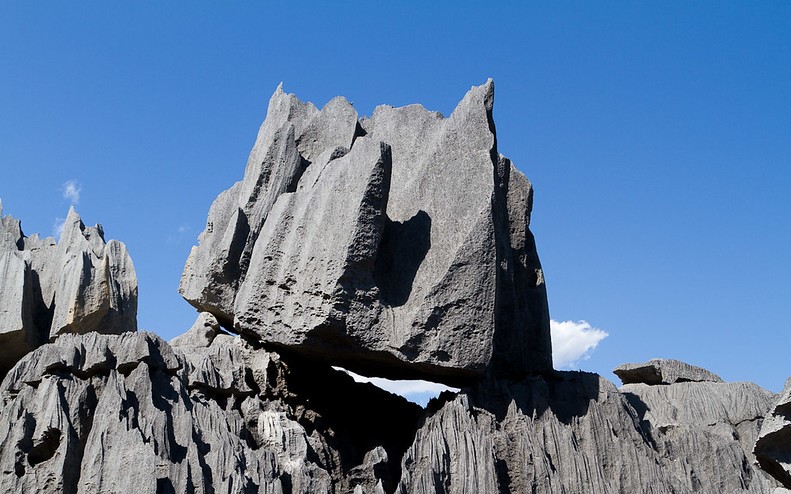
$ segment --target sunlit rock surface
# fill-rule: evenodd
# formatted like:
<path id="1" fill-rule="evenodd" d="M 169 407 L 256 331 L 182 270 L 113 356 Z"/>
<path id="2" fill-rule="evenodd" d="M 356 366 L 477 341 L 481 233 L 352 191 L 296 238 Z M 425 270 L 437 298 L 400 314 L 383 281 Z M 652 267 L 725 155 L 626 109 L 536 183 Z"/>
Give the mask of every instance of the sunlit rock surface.
<path id="1" fill-rule="evenodd" d="M 0 320 L 0 376 L 4 375 L 22 356 L 43 343 L 65 333 L 84 333 L 92 331 L 115 334 L 137 330 L 137 280 L 133 264 L 124 244 L 115 240 L 105 241 L 102 226 L 86 227 L 72 208 L 65 221 L 60 239 L 57 243 L 54 238 L 27 237 L 22 233 L 20 221 L 8 216 L 2 217 L 2 204 L 0 203 Z"/>
<path id="2" fill-rule="evenodd" d="M 219 196 L 210 209 L 207 225 L 185 266 L 180 291 L 191 304 L 215 315 L 222 325 L 270 344 L 361 373 L 385 377 L 434 379 L 456 386 L 471 382 L 488 371 L 511 379 L 551 369 L 549 321 L 543 274 L 528 225 L 532 206 L 532 185 L 507 159 L 498 154 L 492 113 L 494 88 L 492 81 L 471 89 L 448 118 L 417 105 L 398 108 L 379 106 L 370 118 L 360 119 L 345 98 L 335 98 L 321 110 L 278 89 L 270 100 L 268 112 L 248 161 L 244 179 Z"/>

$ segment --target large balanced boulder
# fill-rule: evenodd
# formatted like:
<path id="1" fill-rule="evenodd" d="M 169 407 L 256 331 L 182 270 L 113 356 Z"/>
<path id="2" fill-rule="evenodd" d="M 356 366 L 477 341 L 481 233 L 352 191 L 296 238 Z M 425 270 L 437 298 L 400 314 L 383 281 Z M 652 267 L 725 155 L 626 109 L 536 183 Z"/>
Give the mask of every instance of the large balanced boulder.
<path id="1" fill-rule="evenodd" d="M 0 206 L 0 313 L 0 377 L 26 353 L 61 334 L 96 331 L 110 335 L 137 330 L 137 281 L 134 267 L 124 244 L 115 240 L 105 241 L 102 226 L 86 227 L 72 207 L 68 213 L 59 242 L 52 238 L 28 237 L 23 234 L 20 221 L 10 216 L 2 217 L 2 203 Z"/>
<path id="2" fill-rule="evenodd" d="M 543 274 L 528 225 L 532 206 L 532 185 L 509 161 L 498 153 L 492 111 L 494 90 L 492 81 L 471 89 L 448 118 L 415 104 L 402 108 L 378 107 L 370 118 L 362 119 L 344 98 L 335 98 L 321 110 L 277 89 L 270 101 L 268 113 L 247 164 L 244 179 L 220 195 L 210 209 L 207 225 L 187 261 L 180 287 L 181 294 L 196 308 L 213 313 L 223 326 L 274 347 L 334 363 L 363 374 L 402 378 L 425 378 L 458 385 L 467 383 L 489 371 L 499 376 L 515 377 L 551 370 L 549 320 Z"/>

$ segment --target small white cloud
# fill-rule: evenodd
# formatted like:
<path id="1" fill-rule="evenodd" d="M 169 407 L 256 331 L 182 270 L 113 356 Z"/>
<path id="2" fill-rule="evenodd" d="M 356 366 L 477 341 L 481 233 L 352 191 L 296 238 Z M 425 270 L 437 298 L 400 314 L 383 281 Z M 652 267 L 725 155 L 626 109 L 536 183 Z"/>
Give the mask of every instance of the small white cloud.
<path id="1" fill-rule="evenodd" d="M 590 354 L 608 334 L 604 330 L 592 327 L 587 321 L 564 321 L 560 322 L 551 319 L 550 323 L 554 368 L 576 368 L 578 361 L 588 359 Z"/>
<path id="2" fill-rule="evenodd" d="M 65 222 L 65 218 L 56 218 L 52 229 L 52 233 L 55 238 L 59 240 L 62 234 L 64 228 Z"/>
<path id="3" fill-rule="evenodd" d="M 182 225 L 177 228 L 177 232 L 180 234 L 184 234 L 188 232 L 190 229 L 189 225 Z"/>
<path id="4" fill-rule="evenodd" d="M 61 189 L 63 198 L 69 201 L 73 205 L 78 204 L 80 199 L 81 187 L 79 183 L 75 180 L 68 180 L 62 185 Z"/>
<path id="5" fill-rule="evenodd" d="M 421 399 L 424 397 L 415 397 L 414 395 L 428 393 L 438 395 L 443 391 L 449 390 L 455 392 L 459 390 L 442 384 L 419 380 L 392 380 L 381 378 L 361 376 L 341 368 L 335 367 L 336 370 L 340 370 L 346 372 L 357 382 L 368 382 L 380 388 L 395 394 L 403 396 L 411 401 L 417 401 L 413 398 Z"/>

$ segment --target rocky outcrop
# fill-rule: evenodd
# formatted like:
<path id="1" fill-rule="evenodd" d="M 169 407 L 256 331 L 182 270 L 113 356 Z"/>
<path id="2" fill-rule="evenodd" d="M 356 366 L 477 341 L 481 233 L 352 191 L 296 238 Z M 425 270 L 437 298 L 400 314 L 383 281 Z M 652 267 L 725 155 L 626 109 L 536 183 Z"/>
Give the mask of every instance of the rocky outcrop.
<path id="1" fill-rule="evenodd" d="M 791 378 L 786 383 L 784 389 L 777 399 L 763 423 L 753 451 L 758 464 L 763 469 L 783 484 L 786 488 L 791 489 Z"/>
<path id="2" fill-rule="evenodd" d="M 619 366 L 615 371 L 625 382 L 620 391 L 638 414 L 642 428 L 660 456 L 663 469 L 680 479 L 693 491 L 716 492 L 768 492 L 777 484 L 764 473 L 754 467 L 755 458 L 752 449 L 763 420 L 774 398 L 774 394 L 751 383 L 726 383 L 710 372 L 677 361 L 657 360 L 631 370 L 623 371 L 630 366 Z M 635 383 L 637 373 L 658 384 Z M 655 373 L 644 372 L 646 368 L 660 369 Z"/>
<path id="3" fill-rule="evenodd" d="M 623 364 L 617 367 L 613 371 L 621 380 L 624 384 L 641 383 L 650 385 L 665 384 L 672 384 L 682 382 L 724 382 L 719 376 L 705 369 L 672 359 L 653 359 L 643 364 L 631 363 Z"/>
<path id="4" fill-rule="evenodd" d="M 22 233 L 21 223 L 10 216 L 3 217 L 0 203 L 0 324 L 0 345 L 3 349 L 0 358 L 0 376 L 4 375 L 21 357 L 43 343 L 65 333 L 85 333 L 91 331 L 114 334 L 136 330 L 137 282 L 134 267 L 124 244 L 114 240 L 105 243 L 102 226 L 86 227 L 73 209 L 69 211 L 59 243 L 53 238 L 27 237 Z"/>
<path id="5" fill-rule="evenodd" d="M 121 336 L 92 333 L 84 335 L 65 335 L 25 356 L 0 385 L 0 466 L 0 489 L 4 492 L 258 492 L 275 493 L 392 492 L 400 475 L 400 458 L 416 428 L 421 408 L 371 385 L 354 383 L 347 374 L 306 362 L 289 366 L 276 354 L 253 349 L 239 339 L 220 333 L 201 346 L 198 335 L 172 347 L 151 333 L 128 333 Z M 194 332 L 205 332 L 204 327 L 195 325 Z"/>
<path id="6" fill-rule="evenodd" d="M 136 284 L 133 267 L 122 243 L 104 241 L 101 227 L 86 228 L 72 209 L 60 241 L 23 236 L 18 220 L 0 216 L 0 343 L 5 343 L 2 364 L 10 368 L 0 385 L 0 492 L 273 493 L 574 493 L 579 492 L 681 494 L 700 492 L 747 493 L 781 492 L 776 481 L 754 466 L 756 462 L 788 486 L 790 383 L 780 398 L 750 383 L 727 383 L 705 369 L 666 359 L 620 366 L 614 371 L 625 383 L 620 389 L 596 374 L 551 370 L 548 314 L 543 276 L 529 225 L 533 197 L 530 184 L 497 149 L 492 113 L 492 81 L 470 90 L 449 118 L 416 106 L 378 108 L 370 118 L 360 119 L 348 101 L 337 97 L 320 110 L 277 88 L 241 181 L 220 195 L 211 207 L 207 224 L 185 267 L 179 291 L 201 312 L 190 330 L 167 343 L 152 333 L 135 333 Z M 397 378 L 425 378 L 463 387 L 431 401 L 425 409 L 330 367 L 337 364 L 363 374 Z"/>
<path id="7" fill-rule="evenodd" d="M 361 373 L 396 378 L 426 378 L 457 385 L 468 384 L 488 371 L 511 378 L 551 369 L 549 322 L 543 276 L 529 225 L 533 189 L 523 175 L 498 152 L 492 115 L 493 83 L 472 88 L 448 119 L 414 104 L 403 108 L 378 107 L 370 118 L 360 120 L 348 101 L 337 97 L 320 110 L 278 89 L 270 100 L 267 116 L 247 164 L 244 179 L 220 195 L 210 209 L 207 226 L 190 255 L 179 290 L 192 305 L 214 314 L 222 325 L 276 348 L 284 348 Z"/>

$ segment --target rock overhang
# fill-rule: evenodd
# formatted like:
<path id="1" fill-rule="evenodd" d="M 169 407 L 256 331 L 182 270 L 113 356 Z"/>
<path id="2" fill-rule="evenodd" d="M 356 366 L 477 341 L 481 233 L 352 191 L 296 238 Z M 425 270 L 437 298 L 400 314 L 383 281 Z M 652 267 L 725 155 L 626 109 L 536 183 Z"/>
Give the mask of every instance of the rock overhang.
<path id="1" fill-rule="evenodd" d="M 494 86 L 491 80 L 470 90 L 448 118 L 415 105 L 398 108 L 379 105 L 370 118 L 361 119 L 345 98 L 335 98 L 320 110 L 276 88 L 241 181 L 214 200 L 205 229 L 186 264 L 179 291 L 195 308 L 213 313 L 224 326 L 285 353 L 294 352 L 367 375 L 434 380 L 459 387 L 489 372 L 512 378 L 551 370 L 549 320 L 543 276 L 529 225 L 533 189 L 527 180 L 498 150 L 492 113 Z"/>

